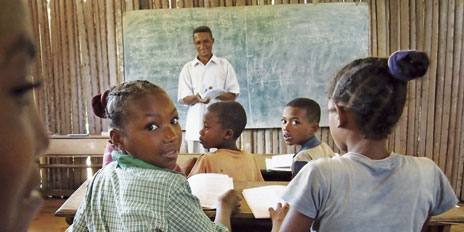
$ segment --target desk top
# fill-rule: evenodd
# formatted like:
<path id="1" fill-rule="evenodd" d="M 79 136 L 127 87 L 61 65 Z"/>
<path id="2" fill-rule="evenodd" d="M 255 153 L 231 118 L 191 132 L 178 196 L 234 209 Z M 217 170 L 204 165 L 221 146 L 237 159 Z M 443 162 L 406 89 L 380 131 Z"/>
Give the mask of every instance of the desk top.
<path id="1" fill-rule="evenodd" d="M 84 199 L 87 187 L 87 180 L 73 193 L 55 213 L 55 216 L 66 217 L 74 216 L 81 203 Z M 459 205 L 461 206 L 454 207 L 448 211 L 440 215 L 432 216 L 429 220 L 427 224 L 430 225 L 439 225 L 460 224 L 464 223 L 464 205 Z M 234 181 L 234 187 L 241 195 L 243 190 L 243 189 L 271 185 L 286 185 L 290 182 L 280 181 L 252 182 L 244 182 Z M 241 206 L 238 211 L 233 214 L 231 218 L 246 218 L 253 219 L 254 217 L 242 194 Z M 205 213 L 210 217 L 214 217 L 216 212 L 215 210 L 205 210 Z"/>
<path id="2" fill-rule="evenodd" d="M 64 217 L 74 216 L 82 201 L 84 200 L 87 188 L 87 180 L 73 193 L 55 213 L 55 216 Z M 290 182 L 282 181 L 277 181 L 255 182 L 248 182 L 234 181 L 234 188 L 241 194 L 244 189 L 263 186 L 274 185 L 286 185 Z M 232 218 L 254 218 L 254 217 L 247 203 L 242 194 L 241 206 L 238 211 L 233 214 Z M 210 217 L 214 217 L 217 211 L 213 210 L 205 210 L 205 213 Z"/>

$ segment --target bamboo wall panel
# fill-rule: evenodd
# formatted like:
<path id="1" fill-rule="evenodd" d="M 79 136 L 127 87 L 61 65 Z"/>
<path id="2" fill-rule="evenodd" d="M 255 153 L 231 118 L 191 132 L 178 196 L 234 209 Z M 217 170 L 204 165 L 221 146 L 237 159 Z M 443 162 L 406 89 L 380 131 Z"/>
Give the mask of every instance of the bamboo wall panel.
<path id="1" fill-rule="evenodd" d="M 125 12 L 131 10 L 206 7 L 227 7 L 251 5 L 322 3 L 331 2 L 359 2 L 352 0 L 207 0 L 110 0 L 106 1 L 88 0 L 38 0 L 29 1 L 34 35 L 38 55 L 33 67 L 34 78 L 44 79 L 44 87 L 34 92 L 36 104 L 49 130 L 56 134 L 79 133 L 99 134 L 107 129 L 106 122 L 94 116 L 89 105 L 92 96 L 124 80 L 124 63 L 122 18 Z M 429 157 L 435 161 L 447 176 L 460 199 L 464 200 L 464 134 L 464 108 L 464 58 L 463 32 L 464 18 L 464 0 L 441 1 L 437 0 L 368 0 L 370 15 L 370 55 L 385 57 L 399 49 L 414 49 L 426 51 L 431 61 L 429 70 L 425 77 L 409 82 L 408 87 L 408 97 L 403 114 L 398 125 L 388 139 L 388 149 L 408 155 Z M 285 145 L 279 128 L 265 128 L 263 129 L 245 130 L 238 142 L 240 147 L 253 153 L 294 153 L 299 147 Z M 328 128 L 321 128 L 316 136 L 340 153 L 331 137 Z M 56 178 L 66 176 L 61 173 Z"/>

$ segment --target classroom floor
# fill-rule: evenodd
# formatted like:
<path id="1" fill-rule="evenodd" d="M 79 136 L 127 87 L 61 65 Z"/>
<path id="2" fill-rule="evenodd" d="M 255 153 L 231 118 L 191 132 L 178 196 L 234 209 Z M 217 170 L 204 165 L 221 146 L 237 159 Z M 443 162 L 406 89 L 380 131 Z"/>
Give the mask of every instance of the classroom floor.
<path id="1" fill-rule="evenodd" d="M 55 232 L 61 231 L 59 232 L 65 231 L 68 226 L 63 217 L 58 217 L 54 216 L 55 211 L 64 203 L 65 199 L 58 199 L 54 198 L 52 199 L 48 199 L 44 201 L 43 207 L 39 214 L 32 222 L 28 231 L 29 232 Z M 464 232 L 464 225 L 453 225 L 450 232 Z"/>
<path id="2" fill-rule="evenodd" d="M 30 226 L 28 232 L 55 232 L 61 231 L 59 232 L 65 231 L 68 227 L 68 225 L 65 221 L 65 217 L 56 217 L 54 214 L 57 209 L 63 204 L 66 199 L 53 198 L 45 200 L 42 208 L 38 216 L 32 221 Z"/>

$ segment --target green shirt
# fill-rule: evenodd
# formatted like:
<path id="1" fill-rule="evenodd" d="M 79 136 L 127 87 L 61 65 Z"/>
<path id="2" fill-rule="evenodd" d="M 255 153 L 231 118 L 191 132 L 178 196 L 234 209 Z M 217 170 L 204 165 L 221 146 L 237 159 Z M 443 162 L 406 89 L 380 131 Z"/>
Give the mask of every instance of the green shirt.
<path id="1" fill-rule="evenodd" d="M 161 231 L 165 232 L 172 231 L 228 231 L 227 227 L 215 224 L 204 213 L 197 198 L 193 195 L 186 179 L 181 173 L 160 168 L 114 150 L 112 154 L 115 161 L 98 171 L 91 180 L 88 185 L 85 199 L 76 213 L 73 224 L 66 231 Z"/>

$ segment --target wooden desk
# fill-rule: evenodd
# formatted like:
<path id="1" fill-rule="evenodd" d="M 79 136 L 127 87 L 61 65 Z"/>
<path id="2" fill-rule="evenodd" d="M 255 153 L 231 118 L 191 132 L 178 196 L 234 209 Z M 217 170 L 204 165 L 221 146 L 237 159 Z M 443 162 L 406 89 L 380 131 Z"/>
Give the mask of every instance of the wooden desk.
<path id="1" fill-rule="evenodd" d="M 81 203 L 84 200 L 87 188 L 87 180 L 73 193 L 55 213 L 55 216 L 65 217 L 68 224 L 72 224 L 72 221 L 75 214 Z M 234 181 L 234 188 L 241 194 L 242 190 L 248 188 L 270 185 L 286 185 L 290 182 L 280 181 L 256 182 L 242 182 Z M 234 213 L 233 218 L 242 219 L 255 219 L 248 205 L 242 195 L 241 206 L 238 211 Z M 214 210 L 205 210 L 206 215 L 210 217 L 215 217 L 216 211 Z"/>
<path id="2" fill-rule="evenodd" d="M 440 215 L 432 216 L 427 224 L 428 227 L 426 231 L 430 231 L 437 232 L 435 231 L 449 232 L 452 224 L 464 224 L 464 204 L 460 207 L 454 207 L 450 210 Z M 241 206 L 238 211 L 233 214 L 232 219 L 232 224 L 233 228 L 238 228 L 246 226 L 249 230 L 250 225 L 260 229 L 253 230 L 255 231 L 270 231 L 267 229 L 271 228 L 271 221 L 268 219 L 255 219 L 248 205 L 242 195 Z M 72 224 L 74 216 L 85 196 L 87 185 L 87 181 L 77 189 L 64 203 L 55 213 L 56 216 L 65 217 L 68 224 Z M 240 193 L 244 189 L 268 185 L 287 185 L 289 182 L 281 181 L 253 182 L 236 182 L 234 184 L 234 188 Z M 213 210 L 205 210 L 206 215 L 210 217 L 214 217 L 217 211 Z M 241 229 L 237 230 L 241 232 Z"/>
<path id="3" fill-rule="evenodd" d="M 71 225 L 78 208 L 83 201 L 86 193 L 88 180 L 86 180 L 63 204 L 55 213 L 55 216 L 64 217 L 69 226 L 70 225 Z"/>

